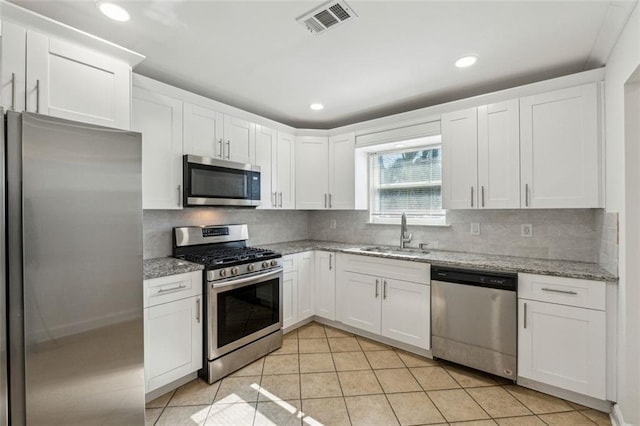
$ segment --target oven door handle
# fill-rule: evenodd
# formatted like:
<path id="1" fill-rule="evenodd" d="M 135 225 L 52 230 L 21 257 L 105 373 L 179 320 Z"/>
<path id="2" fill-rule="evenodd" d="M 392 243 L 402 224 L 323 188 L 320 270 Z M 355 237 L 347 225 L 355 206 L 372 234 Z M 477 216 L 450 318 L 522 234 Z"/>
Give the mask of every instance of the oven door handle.
<path id="1" fill-rule="evenodd" d="M 253 275 L 249 277 L 237 279 L 231 279 L 227 281 L 217 283 L 215 282 L 211 283 L 211 288 L 215 290 L 220 289 L 231 287 L 235 288 L 244 286 L 263 281 L 270 278 L 282 273 L 283 269 L 284 268 L 280 267 L 265 273 L 261 273 L 257 275 Z"/>

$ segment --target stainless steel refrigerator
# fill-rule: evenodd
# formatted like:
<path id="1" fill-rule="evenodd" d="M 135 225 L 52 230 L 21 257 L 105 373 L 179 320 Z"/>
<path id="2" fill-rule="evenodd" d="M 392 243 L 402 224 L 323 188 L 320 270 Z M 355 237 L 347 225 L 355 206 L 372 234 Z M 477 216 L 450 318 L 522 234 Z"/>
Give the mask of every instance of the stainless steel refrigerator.
<path id="1" fill-rule="evenodd" d="M 141 134 L 74 122 L 31 113 L 10 112 L 6 114 L 4 133 L 3 221 L 6 255 L 2 270 L 6 285 L 7 308 L 0 317 L 8 323 L 8 339 L 2 323 L 0 339 L 8 357 L 1 357 L 0 392 L 3 405 L 0 410 L 0 424 L 27 425 L 144 425 L 143 317 L 142 276 Z"/>

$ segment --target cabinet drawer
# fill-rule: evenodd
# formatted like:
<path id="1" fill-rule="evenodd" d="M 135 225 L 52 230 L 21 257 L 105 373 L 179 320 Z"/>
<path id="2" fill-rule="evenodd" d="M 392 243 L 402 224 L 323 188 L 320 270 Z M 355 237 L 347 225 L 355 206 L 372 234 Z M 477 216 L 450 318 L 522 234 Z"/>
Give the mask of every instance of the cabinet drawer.
<path id="1" fill-rule="evenodd" d="M 606 298 L 605 294 L 606 286 L 604 282 L 577 279 L 560 277 L 525 274 L 519 274 L 518 291 L 518 297 L 527 299 L 585 308 L 600 310 L 605 310 L 606 302 Z"/>
<path id="2" fill-rule="evenodd" d="M 201 271 L 186 273 L 151 279 L 144 281 L 144 307 L 153 306 L 177 300 L 202 294 L 203 286 L 203 275 Z"/>
<path id="3" fill-rule="evenodd" d="M 391 277 L 395 279 L 417 283 L 426 284 L 430 284 L 430 265 L 426 263 L 382 258 L 369 256 L 344 254 L 338 253 L 337 265 L 340 270 L 376 276 Z"/>

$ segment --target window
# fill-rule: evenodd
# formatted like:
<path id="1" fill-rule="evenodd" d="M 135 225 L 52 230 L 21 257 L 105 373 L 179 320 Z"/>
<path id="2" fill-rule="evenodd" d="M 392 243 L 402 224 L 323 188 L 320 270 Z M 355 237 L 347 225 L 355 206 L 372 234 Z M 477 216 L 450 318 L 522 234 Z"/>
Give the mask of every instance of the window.
<path id="1" fill-rule="evenodd" d="M 374 223 L 399 223 L 399 219 L 403 212 L 406 213 L 409 223 L 418 224 L 446 224 L 446 212 L 442 208 L 442 190 L 441 185 L 442 167 L 440 143 L 410 148 L 371 153 L 369 159 L 371 200 L 370 205 L 370 221 Z"/>

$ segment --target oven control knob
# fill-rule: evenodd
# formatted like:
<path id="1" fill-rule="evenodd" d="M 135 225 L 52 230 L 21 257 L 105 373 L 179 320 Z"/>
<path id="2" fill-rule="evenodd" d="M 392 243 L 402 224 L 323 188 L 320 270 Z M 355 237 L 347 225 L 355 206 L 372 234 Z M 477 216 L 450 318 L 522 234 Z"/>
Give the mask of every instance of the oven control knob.
<path id="1" fill-rule="evenodd" d="M 231 274 L 233 275 L 237 275 L 239 271 L 239 268 L 238 267 L 235 267 L 231 268 Z"/>
<path id="2" fill-rule="evenodd" d="M 262 264 L 263 269 L 264 268 L 268 268 L 270 265 L 268 261 L 264 261 Z"/>
<path id="3" fill-rule="evenodd" d="M 226 277 L 228 274 L 228 270 L 226 269 L 221 269 L 220 272 L 220 276 L 222 277 Z"/>
<path id="4" fill-rule="evenodd" d="M 256 266 L 254 265 L 256 264 L 249 264 L 248 267 L 248 271 L 253 272 L 251 271 L 255 271 Z"/>
<path id="5" fill-rule="evenodd" d="M 274 267 L 277 266 L 278 262 L 275 260 L 271 260 L 270 265 L 270 266 Z"/>

